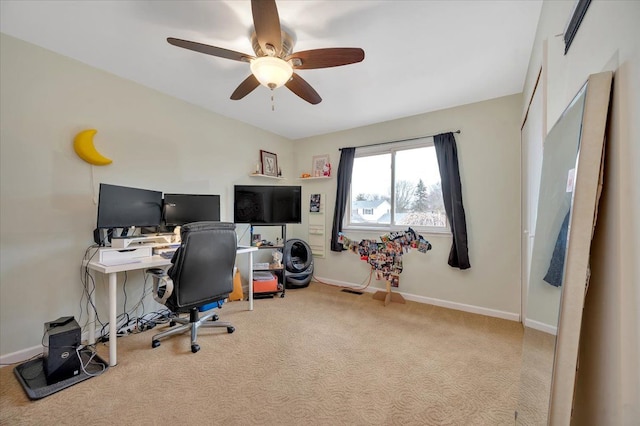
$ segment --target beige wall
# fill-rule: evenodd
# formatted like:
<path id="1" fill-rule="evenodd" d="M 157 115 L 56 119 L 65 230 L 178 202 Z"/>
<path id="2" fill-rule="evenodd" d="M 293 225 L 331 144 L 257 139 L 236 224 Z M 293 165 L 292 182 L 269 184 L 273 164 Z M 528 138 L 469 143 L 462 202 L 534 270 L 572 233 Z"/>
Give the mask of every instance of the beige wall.
<path id="1" fill-rule="evenodd" d="M 44 322 L 66 315 L 79 316 L 82 291 L 80 280 L 80 264 L 86 248 L 92 243 L 99 183 L 103 182 L 170 192 L 221 194 L 222 219 L 232 221 L 233 183 L 257 183 L 247 175 L 255 168 L 260 148 L 276 153 L 283 170 L 292 170 L 291 142 L 281 137 L 220 116 L 8 36 L 2 34 L 0 69 L 1 96 L 0 215 L 0 354 L 4 355 L 40 345 Z M 87 128 L 97 128 L 95 143 L 98 149 L 113 160 L 113 165 L 93 167 L 79 159 L 73 151 L 72 142 L 76 133 Z M 128 309 L 140 298 L 142 272 L 128 273 Z M 101 319 L 106 320 L 105 281 L 98 283 Z M 120 305 L 117 310 L 122 311 L 122 293 L 119 289 Z M 82 321 L 88 319 L 84 311 Z"/>
<path id="2" fill-rule="evenodd" d="M 517 320 L 520 310 L 520 206 L 519 118 L 522 101 L 521 94 L 501 98 L 301 140 L 294 142 L 299 174 L 309 170 L 313 155 L 329 154 L 336 174 L 339 161 L 339 148 L 396 140 L 460 129 L 462 133 L 456 135 L 469 239 L 470 269 L 463 271 L 449 267 L 447 261 L 452 239 L 450 235 L 424 234 L 434 247 L 426 254 L 412 252 L 404 256 L 399 291 L 410 299 Z M 316 260 L 315 276 L 328 282 L 357 285 L 365 281 L 369 273 L 368 265 L 350 252 L 337 253 L 328 251 L 327 258 Z M 327 234 L 330 234 L 335 199 L 336 177 L 329 180 L 304 182 L 304 196 L 314 193 L 325 193 L 327 197 L 326 212 Z M 365 233 L 346 230 L 346 234 L 350 239 L 378 238 L 381 232 Z M 384 282 L 372 280 L 372 286 L 384 288 Z"/>
<path id="3" fill-rule="evenodd" d="M 574 1 L 545 1 L 543 7 L 524 91 L 528 97 L 534 86 L 538 70 L 544 61 L 543 44 L 547 42 L 546 71 L 546 98 L 547 120 L 549 129 L 590 74 L 608 70 L 614 71 L 614 87 L 605 160 L 605 182 L 592 249 L 590 283 L 585 304 L 574 414 L 574 425 L 633 425 L 640 416 L 640 319 L 639 315 L 640 297 L 640 226 L 640 174 L 637 166 L 640 162 L 640 47 L 640 1 L 593 1 L 567 55 L 563 54 L 562 38 L 555 35 L 563 32 L 573 6 Z"/>

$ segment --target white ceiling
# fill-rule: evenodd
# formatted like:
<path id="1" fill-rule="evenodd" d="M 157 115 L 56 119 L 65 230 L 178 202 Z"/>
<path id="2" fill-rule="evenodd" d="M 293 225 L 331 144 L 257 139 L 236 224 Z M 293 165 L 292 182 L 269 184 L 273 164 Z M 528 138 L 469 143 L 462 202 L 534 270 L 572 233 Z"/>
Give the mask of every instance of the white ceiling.
<path id="1" fill-rule="evenodd" d="M 252 24 L 250 1 L 244 0 L 214 1 L 29 1 L 1 0 L 0 5 L 0 31 L 226 116 L 292 139 L 328 133 L 521 92 L 523 86 L 541 7 L 541 0 L 459 1 L 397 1 L 279 0 L 277 4 L 283 29 L 292 31 L 297 40 L 293 51 L 332 47 L 359 47 L 365 50 L 364 62 L 341 67 L 297 71 L 313 87 L 324 100 L 318 105 L 310 105 L 284 87 L 275 90 L 275 112 L 271 108 L 270 91 L 261 86 L 240 101 L 230 101 L 229 96 L 250 73 L 248 64 L 210 56 L 168 45 L 166 37 L 176 37 L 252 54 L 249 38 Z"/>

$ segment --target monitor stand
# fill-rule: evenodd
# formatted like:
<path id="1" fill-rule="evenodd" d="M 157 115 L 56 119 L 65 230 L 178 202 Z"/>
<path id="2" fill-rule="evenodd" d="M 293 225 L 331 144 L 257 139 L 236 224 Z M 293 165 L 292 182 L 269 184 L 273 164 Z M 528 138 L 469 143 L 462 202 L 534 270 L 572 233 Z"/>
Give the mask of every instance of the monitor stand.
<path id="1" fill-rule="evenodd" d="M 145 245 L 163 245 L 170 244 L 172 239 L 170 235 L 158 235 L 152 236 L 146 235 L 148 236 L 134 236 L 116 237 L 112 238 L 111 245 L 112 248 L 123 249 L 131 249 Z"/>
<path id="2" fill-rule="evenodd" d="M 136 227 L 135 226 L 131 226 L 131 227 L 122 228 L 120 235 L 120 237 L 129 238 L 133 237 L 134 236 Z"/>

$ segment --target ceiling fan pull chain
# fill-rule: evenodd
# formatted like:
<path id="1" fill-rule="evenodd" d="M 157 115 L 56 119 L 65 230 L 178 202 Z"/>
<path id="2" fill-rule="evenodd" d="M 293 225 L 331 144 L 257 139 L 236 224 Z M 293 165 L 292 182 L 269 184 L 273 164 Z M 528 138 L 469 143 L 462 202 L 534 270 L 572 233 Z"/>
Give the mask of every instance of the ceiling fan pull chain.
<path id="1" fill-rule="evenodd" d="M 274 93 L 273 89 L 270 90 L 272 91 L 271 95 L 272 111 L 275 111 L 274 100 Z"/>

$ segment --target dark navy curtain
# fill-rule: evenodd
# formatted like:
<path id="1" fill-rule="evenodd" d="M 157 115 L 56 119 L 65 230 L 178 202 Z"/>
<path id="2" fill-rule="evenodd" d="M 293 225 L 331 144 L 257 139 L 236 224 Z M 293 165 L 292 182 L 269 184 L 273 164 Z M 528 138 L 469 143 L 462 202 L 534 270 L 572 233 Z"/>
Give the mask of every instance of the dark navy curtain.
<path id="1" fill-rule="evenodd" d="M 570 216 L 570 211 L 566 213 L 566 214 L 557 237 L 554 249 L 548 270 L 543 280 L 556 287 L 561 287 L 564 270 L 565 257 L 567 246 L 568 231 Z"/>
<path id="2" fill-rule="evenodd" d="M 343 219 L 346 209 L 351 182 L 353 166 L 355 155 L 355 148 L 342 148 L 341 153 L 337 176 L 337 185 L 335 205 L 331 237 L 331 251 L 340 252 L 344 250 L 343 244 L 339 242 L 339 233 L 342 231 Z"/>
<path id="3" fill-rule="evenodd" d="M 443 197 L 446 214 L 451 227 L 453 238 L 453 243 L 450 252 L 448 262 L 450 266 L 459 268 L 464 270 L 470 268 L 468 252 L 468 243 L 465 214 L 463 205 L 461 184 L 459 172 L 456 142 L 453 133 L 450 132 L 434 136 L 434 144 L 440 171 Z"/>

